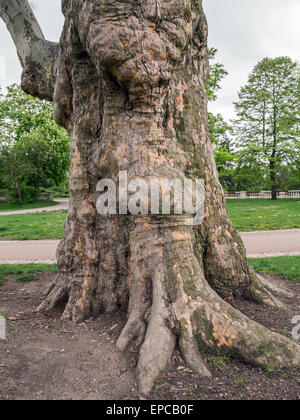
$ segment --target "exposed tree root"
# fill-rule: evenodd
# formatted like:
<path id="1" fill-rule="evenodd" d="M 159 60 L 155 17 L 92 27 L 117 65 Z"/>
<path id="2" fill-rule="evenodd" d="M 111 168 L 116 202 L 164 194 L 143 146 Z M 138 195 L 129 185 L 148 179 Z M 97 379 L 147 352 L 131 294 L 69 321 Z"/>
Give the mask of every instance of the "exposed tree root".
<path id="1" fill-rule="evenodd" d="M 205 277 L 211 287 L 222 297 L 228 300 L 233 296 L 265 304 L 277 308 L 282 308 L 283 306 L 279 299 L 275 297 L 273 293 L 283 296 L 293 297 L 289 293 L 276 287 L 261 276 L 256 274 L 247 263 L 246 252 L 243 242 L 230 221 L 227 214 L 223 210 L 222 217 L 226 219 L 225 229 L 220 226 L 215 229 L 215 223 L 211 229 L 208 219 L 204 231 L 208 230 L 202 242 L 206 243 L 204 262 Z M 196 231 L 197 241 L 201 240 L 201 227 L 200 231 Z M 216 212 L 210 212 L 214 215 Z"/>
<path id="2" fill-rule="evenodd" d="M 36 310 L 40 312 L 46 312 L 56 307 L 62 306 L 68 301 L 69 289 L 68 275 L 59 274 L 56 279 L 51 285 L 46 294 L 45 298 Z"/>
<path id="3" fill-rule="evenodd" d="M 137 375 L 141 393 L 149 394 L 155 380 L 166 367 L 172 357 L 177 341 L 183 358 L 189 367 L 199 375 L 209 377 L 210 373 L 201 356 L 199 349 L 205 347 L 216 353 L 229 353 L 256 366 L 268 366 L 273 369 L 289 366 L 300 366 L 300 346 L 283 336 L 273 333 L 245 316 L 220 297 L 210 286 L 205 279 L 204 270 L 193 252 L 193 235 L 190 228 L 179 223 L 148 220 L 140 217 L 130 235 L 130 255 L 128 287 L 130 296 L 128 307 L 128 320 L 117 341 L 117 346 L 122 352 L 131 344 L 140 347 Z M 62 317 L 76 321 L 84 319 L 87 315 L 85 307 L 82 303 L 85 296 L 90 296 L 83 279 L 77 283 L 72 280 L 72 289 L 68 286 L 70 280 L 67 275 L 60 274 L 56 282 L 52 285 L 48 295 L 38 309 L 44 311 L 68 301 Z M 270 290 L 292 296 L 272 285 L 260 276 L 255 276 L 254 289 L 258 299 L 273 305 L 281 306 L 279 302 L 272 294 Z M 96 289 L 95 283 L 88 279 L 89 288 Z"/>
<path id="4" fill-rule="evenodd" d="M 289 298 L 293 298 L 295 296 L 294 295 L 286 290 L 279 288 L 262 276 L 254 273 L 255 272 L 252 272 L 253 276 L 255 276 L 256 279 L 261 288 L 262 288 L 270 293 L 272 292 L 282 296 L 285 296 Z"/>
<path id="5" fill-rule="evenodd" d="M 149 393 L 157 376 L 163 371 L 170 360 L 173 353 L 176 341 L 174 334 L 171 331 L 167 324 L 170 316 L 168 309 L 165 304 L 163 281 L 164 267 L 161 265 L 156 268 L 153 277 L 153 299 L 150 318 L 146 335 L 145 340 L 141 348 L 137 372 L 140 391 L 145 394 Z"/>
<path id="6" fill-rule="evenodd" d="M 211 373 L 210 373 L 201 356 L 199 350 L 199 346 L 192 332 L 189 336 L 187 330 L 181 333 L 179 341 L 179 347 L 183 358 L 190 369 L 202 376 L 207 377 L 211 377 Z M 192 330 L 189 327 L 188 330 Z"/>
<path id="7" fill-rule="evenodd" d="M 284 307 L 281 301 L 277 298 L 276 298 L 272 292 L 282 295 L 287 295 L 287 293 L 281 289 L 273 288 L 270 285 L 263 277 L 251 272 L 252 282 L 249 288 L 249 297 L 253 300 L 259 303 L 262 303 L 269 306 L 277 308 L 282 308 Z"/>
<path id="8" fill-rule="evenodd" d="M 222 299 L 218 294 L 214 292 L 205 280 L 203 271 L 192 251 L 192 244 L 190 232 L 184 227 L 164 230 L 165 239 L 162 253 L 158 251 L 152 254 L 153 270 L 152 269 L 153 299 L 150 318 L 144 343 L 141 348 L 138 366 L 138 379 L 141 392 L 147 394 L 151 389 L 153 382 L 160 372 L 164 370 L 173 353 L 176 338 L 179 338 L 179 346 L 182 355 L 188 366 L 197 373 L 203 376 L 210 376 L 210 372 L 203 362 L 198 348 L 205 346 L 215 352 L 230 353 L 253 365 L 275 369 L 285 366 L 299 366 L 300 360 L 300 349 L 299 345 L 280 335 L 273 333 L 245 316 Z M 276 300 L 269 291 L 269 303 L 273 305 Z M 268 283 L 260 279 L 264 292 Z M 175 251 L 170 252 L 176 242 Z M 159 249 L 159 240 L 155 241 Z M 283 292 L 275 287 L 277 292 Z M 129 328 L 127 323 L 125 331 Z"/>
<path id="9" fill-rule="evenodd" d="M 147 283 L 141 275 L 139 266 L 137 265 L 133 270 L 134 275 L 134 279 L 131 286 L 131 290 L 129 303 L 128 314 L 129 314 L 127 322 L 117 342 L 117 346 L 119 350 L 124 351 L 134 339 L 138 346 L 143 343 L 146 332 L 146 325 L 145 318 L 147 310 L 149 306 L 148 302 L 149 298 L 149 294 L 147 288 Z"/>

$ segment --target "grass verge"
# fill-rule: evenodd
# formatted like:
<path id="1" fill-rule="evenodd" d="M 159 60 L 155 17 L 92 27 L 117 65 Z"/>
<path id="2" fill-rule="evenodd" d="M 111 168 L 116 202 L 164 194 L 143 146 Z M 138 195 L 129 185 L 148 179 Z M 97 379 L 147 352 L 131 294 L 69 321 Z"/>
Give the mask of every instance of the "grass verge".
<path id="1" fill-rule="evenodd" d="M 28 240 L 51 239 L 62 238 L 64 231 L 64 225 L 67 212 L 65 211 L 57 211 L 53 212 L 49 212 L 19 215 L 1 216 L 0 219 L 0 240 Z"/>
<path id="2" fill-rule="evenodd" d="M 4 284 L 6 280 L 8 275 L 16 276 L 15 281 L 20 282 L 27 282 L 37 280 L 37 274 L 43 272 L 47 272 L 58 273 L 58 266 L 55 264 L 0 264 L 0 288 Z"/>
<path id="3" fill-rule="evenodd" d="M 15 204 L 11 204 L 7 202 L 0 202 L 0 213 L 3 212 L 15 211 L 22 210 L 36 209 L 41 208 L 55 206 L 53 205 L 59 204 L 55 201 L 36 201 L 38 202 L 24 204 L 20 205 Z"/>
<path id="4" fill-rule="evenodd" d="M 280 199 L 276 201 L 261 199 L 253 199 L 237 200 L 229 199 L 227 202 L 227 208 L 232 221 L 235 227 L 241 232 L 279 230 L 300 228 L 300 199 Z"/>
<path id="5" fill-rule="evenodd" d="M 248 258 L 249 263 L 254 269 L 257 272 L 262 272 L 268 274 L 277 274 L 285 278 L 293 280 L 300 282 L 300 256 L 293 257 L 284 257 L 262 258 Z"/>

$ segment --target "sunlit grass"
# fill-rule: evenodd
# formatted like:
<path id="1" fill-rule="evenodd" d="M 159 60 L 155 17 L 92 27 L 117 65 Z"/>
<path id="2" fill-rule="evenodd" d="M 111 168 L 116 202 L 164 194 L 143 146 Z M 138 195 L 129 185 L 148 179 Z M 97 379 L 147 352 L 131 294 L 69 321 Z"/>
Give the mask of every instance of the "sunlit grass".
<path id="1" fill-rule="evenodd" d="M 227 208 L 232 221 L 237 230 L 242 232 L 249 231 L 280 230 L 300 228 L 300 199 L 280 199 L 276 201 L 265 199 L 236 199 L 238 200 L 229 199 L 227 202 Z"/>
<path id="2" fill-rule="evenodd" d="M 296 256 L 294 257 L 284 257 L 262 258 L 254 258 L 248 259 L 249 263 L 253 267 L 255 271 L 264 273 L 269 274 L 277 274 L 285 278 L 293 280 L 300 282 L 300 257 Z"/>
<path id="3" fill-rule="evenodd" d="M 37 275 L 42 272 L 47 272 L 56 273 L 58 272 L 58 268 L 57 264 L 0 264 L 0 287 L 3 286 L 9 275 L 16 276 L 14 281 L 21 282 L 27 282 L 37 280 Z"/>
<path id="4" fill-rule="evenodd" d="M 65 211 L 58 211 L 54 212 L 49 212 L 29 214 L 20 215 L 0 216 L 0 240 L 27 240 L 50 239 L 62 238 L 64 231 L 64 225 L 67 212 Z"/>

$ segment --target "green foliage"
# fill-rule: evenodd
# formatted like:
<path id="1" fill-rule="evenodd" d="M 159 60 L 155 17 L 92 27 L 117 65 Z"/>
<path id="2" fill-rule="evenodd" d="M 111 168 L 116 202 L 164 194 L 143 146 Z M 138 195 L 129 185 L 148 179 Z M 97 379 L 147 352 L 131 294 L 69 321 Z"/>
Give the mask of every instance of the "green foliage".
<path id="1" fill-rule="evenodd" d="M 274 198 L 276 189 L 286 190 L 300 188 L 300 149 L 299 126 L 299 65 L 286 56 L 273 59 L 266 58 L 257 64 L 250 75 L 247 84 L 239 91 L 239 100 L 235 105 L 237 118 L 229 125 L 220 114 L 209 113 L 209 119 L 211 140 L 214 144 L 217 167 L 221 182 L 225 190 L 234 191 L 255 191 L 272 189 Z M 211 71 L 206 87 L 209 101 L 217 100 L 217 94 L 221 87 L 221 83 L 227 73 L 222 64 L 214 63 L 216 57 L 217 49 L 210 49 L 210 59 L 212 60 Z"/>
<path id="2" fill-rule="evenodd" d="M 61 198 L 68 198 L 69 196 L 69 190 L 68 181 L 57 186 L 44 188 L 43 186 L 40 190 L 41 193 L 52 193 L 54 197 Z"/>
<path id="3" fill-rule="evenodd" d="M 9 87 L 7 95 L 0 97 L 0 185 L 12 191 L 12 199 L 20 203 L 33 201 L 33 192 L 27 200 L 29 190 L 25 187 L 33 187 L 37 192 L 42 184 L 58 185 L 66 181 L 67 172 L 69 167 L 69 138 L 65 130 L 57 126 L 53 118 L 53 105 L 47 102 L 37 99 L 25 94 L 20 87 L 14 85 Z"/>
<path id="4" fill-rule="evenodd" d="M 221 82 L 228 74 L 228 73 L 225 69 L 223 64 L 217 63 L 215 63 L 210 65 L 210 74 L 206 83 L 206 89 L 208 96 L 208 100 L 211 101 L 215 101 L 217 98 L 217 93 L 221 88 Z M 212 47 L 209 51 L 209 57 L 211 61 L 215 59 L 218 50 Z"/>
<path id="5" fill-rule="evenodd" d="M 7 88 L 7 93 L 5 96 L 1 95 L 0 108 L 0 138 L 18 141 L 26 134 L 32 133 L 37 129 L 42 130 L 44 135 L 48 136 L 49 128 L 56 130 L 63 131 L 63 130 L 57 127 L 53 119 L 53 105 L 50 103 L 30 96 L 24 93 L 18 85 L 13 85 Z"/>
<path id="6" fill-rule="evenodd" d="M 26 185 L 21 185 L 20 191 L 22 198 L 22 203 L 29 203 L 27 204 L 35 203 L 37 199 L 37 196 L 38 192 L 34 187 Z M 18 191 L 15 189 L 11 189 L 10 194 L 10 203 L 14 205 L 20 202 L 18 194 Z"/>
<path id="7" fill-rule="evenodd" d="M 230 136 L 232 132 L 232 128 L 224 119 L 221 114 L 214 114 L 210 112 L 208 114 L 210 130 L 210 136 L 211 140 L 214 144 L 216 161 L 217 167 L 222 185 L 230 188 L 232 175 L 232 165 L 235 159 L 235 157 L 231 150 L 230 140 Z M 228 74 L 223 65 L 219 63 L 215 63 L 210 65 L 210 74 L 206 84 L 206 89 L 209 101 L 215 101 L 217 98 L 217 93 L 221 88 L 221 82 Z M 215 60 L 218 49 L 212 48 L 209 51 L 209 56 L 211 61 Z"/>
<path id="8" fill-rule="evenodd" d="M 233 175 L 232 186 L 231 190 L 238 191 L 255 191 L 266 190 L 267 186 L 266 173 L 264 168 L 259 166 L 254 162 L 249 162 L 247 166 L 237 164 L 233 171 Z M 236 155 L 235 163 L 237 163 L 237 157 Z"/>
<path id="9" fill-rule="evenodd" d="M 244 168 L 249 174 L 254 167 L 264 171 L 267 175 L 265 180 L 266 186 L 275 192 L 281 184 L 280 172 L 293 169 L 294 175 L 299 176 L 300 158 L 299 106 L 300 92 L 299 65 L 286 56 L 273 59 L 265 58 L 255 66 L 246 83 L 239 91 L 239 100 L 235 104 L 237 119 L 233 121 L 235 136 L 235 145 L 238 152 L 238 168 Z"/>
<path id="10" fill-rule="evenodd" d="M 220 181 L 225 189 L 232 189 L 233 187 L 234 164 L 236 159 L 236 157 L 232 149 L 231 140 L 232 128 L 224 119 L 220 114 L 215 115 L 209 112 L 209 116 L 210 132 L 211 140 L 214 144 L 215 152 L 215 156 L 217 168 L 219 175 Z"/>
<path id="11" fill-rule="evenodd" d="M 0 175 L 1 185 L 6 187 L 10 190 L 14 190 L 13 196 L 17 195 L 19 203 L 23 203 L 22 192 L 22 182 L 24 178 L 27 174 L 30 169 L 30 165 L 26 159 L 24 159 L 24 155 L 22 146 L 18 143 L 9 144 L 5 141 L 0 144 Z"/>

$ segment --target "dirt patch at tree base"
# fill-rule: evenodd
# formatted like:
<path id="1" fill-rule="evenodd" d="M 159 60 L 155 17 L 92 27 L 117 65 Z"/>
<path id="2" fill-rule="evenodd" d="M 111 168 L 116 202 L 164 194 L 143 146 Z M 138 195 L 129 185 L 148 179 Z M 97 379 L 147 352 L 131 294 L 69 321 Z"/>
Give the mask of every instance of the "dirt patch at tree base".
<path id="1" fill-rule="evenodd" d="M 16 283 L 12 276 L 0 290 L 0 314 L 4 313 L 7 320 L 7 340 L 0 342 L 0 400 L 57 400 L 67 399 L 92 400 L 139 399 L 135 376 L 137 357 L 137 350 L 133 348 L 122 354 L 116 348 L 115 343 L 124 324 L 124 314 L 103 315 L 79 325 L 60 320 L 58 311 L 45 316 L 34 312 L 44 295 L 55 274 L 43 273 L 38 276 L 40 280 L 27 283 Z M 178 351 L 174 356 L 167 370 L 161 373 L 149 398 L 163 400 L 191 399 L 208 400 L 226 400 L 237 399 L 248 400 L 263 399 L 296 400 L 300 399 L 300 371 L 285 370 L 274 372 L 267 367 L 262 369 L 249 366 L 229 356 L 207 354 L 203 348 L 205 360 L 212 374 L 212 379 L 201 378 L 186 367 Z M 284 298 L 285 310 L 277 310 L 247 302 L 235 301 L 231 304 L 250 317 L 274 331 L 288 335 L 293 327 L 291 321 L 294 316 L 300 314 L 300 284 L 273 276 L 269 277 L 278 286 L 289 290 L 296 296 L 292 299 Z"/>

